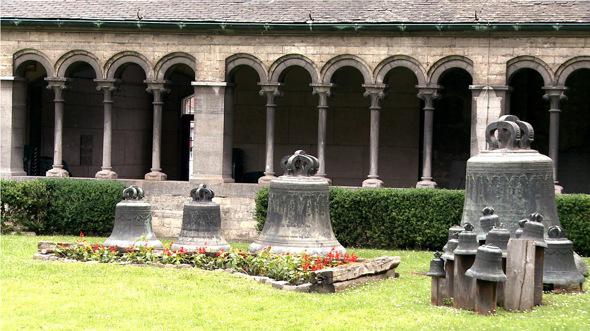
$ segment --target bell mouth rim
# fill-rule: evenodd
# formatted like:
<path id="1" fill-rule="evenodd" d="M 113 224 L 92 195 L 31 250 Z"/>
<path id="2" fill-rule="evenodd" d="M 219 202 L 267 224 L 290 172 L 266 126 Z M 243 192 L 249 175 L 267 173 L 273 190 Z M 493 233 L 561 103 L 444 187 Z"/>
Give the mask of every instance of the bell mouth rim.
<path id="1" fill-rule="evenodd" d="M 475 256 L 477 253 L 477 249 L 459 249 L 461 250 L 456 250 L 452 253 L 455 255 L 471 255 Z"/>
<path id="2" fill-rule="evenodd" d="M 430 277 L 435 277 L 446 278 L 446 273 L 438 273 L 434 272 L 434 273 L 429 272 L 425 274 Z"/>
<path id="3" fill-rule="evenodd" d="M 471 278 L 481 280 L 493 282 L 504 282 L 507 280 L 507 276 L 503 274 L 504 275 L 493 275 L 495 276 L 485 274 L 480 272 L 474 271 L 472 269 L 468 269 L 465 273 L 465 276 L 467 276 Z"/>
<path id="4" fill-rule="evenodd" d="M 537 150 L 529 148 L 525 149 L 517 148 L 513 149 L 505 148 L 501 148 L 503 149 L 485 150 L 484 150 L 479 153 L 487 153 L 502 154 L 515 153 L 524 154 L 528 153 L 533 154 L 538 154 L 543 155 Z"/>
<path id="5" fill-rule="evenodd" d="M 442 255 L 441 258 L 444 258 L 442 259 L 446 260 L 454 261 L 454 255 L 452 254 L 446 254 L 446 253 Z"/>

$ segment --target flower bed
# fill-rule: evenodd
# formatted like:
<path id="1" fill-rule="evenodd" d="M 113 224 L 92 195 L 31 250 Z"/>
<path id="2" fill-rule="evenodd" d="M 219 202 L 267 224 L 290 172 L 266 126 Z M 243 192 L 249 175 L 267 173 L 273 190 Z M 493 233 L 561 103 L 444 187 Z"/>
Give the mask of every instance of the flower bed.
<path id="1" fill-rule="evenodd" d="M 395 269 L 399 263 L 399 257 L 383 257 L 362 262 L 354 253 L 342 255 L 334 250 L 324 256 L 315 256 L 304 253 L 300 254 L 278 254 L 270 253 L 270 247 L 255 254 L 236 249 L 211 253 L 204 247 L 190 253 L 184 249 L 172 250 L 168 246 L 161 250 L 145 247 L 121 249 L 81 240 L 76 243 L 39 242 L 35 258 L 45 260 L 55 260 L 136 265 L 146 265 L 187 268 L 194 267 L 209 270 L 220 270 L 250 276 L 259 282 L 271 284 L 276 288 L 306 292 L 335 292 L 353 285 L 357 285 L 369 280 L 380 279 L 396 276 Z"/>

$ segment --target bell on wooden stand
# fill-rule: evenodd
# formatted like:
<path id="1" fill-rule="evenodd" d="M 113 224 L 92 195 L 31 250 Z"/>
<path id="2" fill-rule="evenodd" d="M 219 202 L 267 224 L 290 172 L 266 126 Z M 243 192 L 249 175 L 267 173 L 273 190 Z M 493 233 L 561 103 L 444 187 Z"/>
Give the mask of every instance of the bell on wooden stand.
<path id="1" fill-rule="evenodd" d="M 494 214 L 494 209 L 491 207 L 485 207 L 482 211 L 483 216 L 479 218 L 479 222 L 481 230 L 477 237 L 480 244 L 482 244 L 485 242 L 487 233 L 496 225 L 498 225 L 499 221 L 499 216 Z"/>
<path id="2" fill-rule="evenodd" d="M 486 315 L 495 313 L 497 300 L 497 284 L 506 281 L 506 276 L 502 268 L 502 251 L 498 246 L 486 245 L 478 247 L 476 258 L 472 267 L 466 271 L 466 276 L 471 277 L 476 280 L 475 289 L 475 303 L 474 308 L 477 313 Z"/>
<path id="3" fill-rule="evenodd" d="M 430 268 L 426 276 L 432 277 L 431 286 L 431 303 L 434 305 L 439 306 L 443 304 L 443 288 L 442 279 L 445 279 L 444 261 L 441 257 L 441 252 L 435 252 L 433 258 L 430 263 Z"/>
<path id="4" fill-rule="evenodd" d="M 543 283 L 552 285 L 553 288 L 559 288 L 581 290 L 584 280 L 584 276 L 580 273 L 576 267 L 573 254 L 573 243 L 565 237 L 565 231 L 559 226 L 553 226 L 548 229 L 548 238 L 546 241 L 548 247 L 545 251 L 544 276 Z"/>

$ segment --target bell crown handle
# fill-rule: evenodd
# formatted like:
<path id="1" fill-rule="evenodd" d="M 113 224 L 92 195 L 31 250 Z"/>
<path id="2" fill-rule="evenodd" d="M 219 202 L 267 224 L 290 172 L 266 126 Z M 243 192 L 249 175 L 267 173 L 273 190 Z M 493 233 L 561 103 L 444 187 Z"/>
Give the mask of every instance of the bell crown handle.
<path id="1" fill-rule="evenodd" d="M 200 202 L 211 202 L 215 195 L 213 191 L 209 188 L 208 188 L 206 184 L 200 184 L 198 187 L 191 190 L 190 195 L 193 199 L 193 201 Z"/>
<path id="2" fill-rule="evenodd" d="M 123 190 L 122 194 L 124 200 L 139 200 L 143 199 L 144 195 L 144 192 L 142 188 L 138 186 L 132 185 Z"/>
<path id="3" fill-rule="evenodd" d="M 284 157 L 281 161 L 284 168 L 285 172 L 288 176 L 312 176 L 316 174 L 319 169 L 319 163 L 318 159 L 313 156 L 309 155 L 303 150 L 297 150 L 293 155 Z"/>
<path id="4" fill-rule="evenodd" d="M 534 140 L 534 130 L 530 123 L 519 120 L 518 116 L 510 115 L 504 115 L 499 118 L 498 121 L 490 123 L 486 129 L 486 140 L 488 143 L 490 150 L 501 149 L 529 149 L 531 144 Z"/>

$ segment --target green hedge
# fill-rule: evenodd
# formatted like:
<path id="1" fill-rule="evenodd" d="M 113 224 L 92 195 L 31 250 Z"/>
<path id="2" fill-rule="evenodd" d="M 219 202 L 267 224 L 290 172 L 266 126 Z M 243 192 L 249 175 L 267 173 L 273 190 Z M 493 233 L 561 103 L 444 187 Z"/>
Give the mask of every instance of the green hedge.
<path id="1" fill-rule="evenodd" d="M 115 205 L 121 200 L 124 185 L 118 182 L 109 181 L 64 179 L 38 179 L 27 181 L 21 181 L 1 180 L 0 184 L 2 201 L 2 231 L 19 230 L 31 231 L 41 234 L 65 234 L 78 235 L 81 231 L 90 235 L 108 235 L 112 229 L 114 218 Z"/>
<path id="2" fill-rule="evenodd" d="M 441 249 L 447 239 L 447 229 L 454 224 L 460 224 L 464 199 L 464 192 L 460 190 L 396 189 L 347 189 L 332 187 L 330 191 L 330 213 L 333 229 L 340 243 L 346 246 L 358 246 L 372 248 L 398 248 Z M 574 249 L 579 253 L 586 256 L 590 255 L 590 195 L 576 194 L 578 195 L 559 195 L 556 200 L 560 220 L 569 239 L 574 242 Z M 256 197 L 256 216 L 259 230 L 261 230 L 265 221 L 268 202 L 268 189 L 260 189 Z"/>

